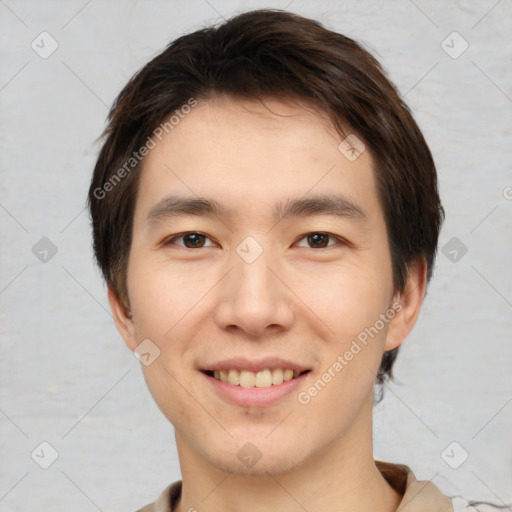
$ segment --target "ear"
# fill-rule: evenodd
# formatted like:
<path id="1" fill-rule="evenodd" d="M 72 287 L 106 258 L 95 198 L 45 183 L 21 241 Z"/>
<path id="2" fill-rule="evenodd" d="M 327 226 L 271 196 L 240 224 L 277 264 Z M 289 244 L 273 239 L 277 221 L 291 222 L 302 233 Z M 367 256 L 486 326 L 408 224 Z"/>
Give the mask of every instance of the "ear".
<path id="1" fill-rule="evenodd" d="M 411 265 L 406 279 L 406 283 L 403 291 L 396 294 L 393 302 L 396 313 L 390 322 L 385 344 L 385 351 L 389 351 L 401 345 L 408 335 L 414 326 L 418 317 L 426 290 L 426 281 L 427 267 L 425 259 L 422 258 Z"/>
<path id="2" fill-rule="evenodd" d="M 122 302 L 112 284 L 108 288 L 108 298 L 116 327 L 123 338 L 127 346 L 130 350 L 134 351 L 137 346 L 137 341 L 133 319 L 126 306 Z"/>

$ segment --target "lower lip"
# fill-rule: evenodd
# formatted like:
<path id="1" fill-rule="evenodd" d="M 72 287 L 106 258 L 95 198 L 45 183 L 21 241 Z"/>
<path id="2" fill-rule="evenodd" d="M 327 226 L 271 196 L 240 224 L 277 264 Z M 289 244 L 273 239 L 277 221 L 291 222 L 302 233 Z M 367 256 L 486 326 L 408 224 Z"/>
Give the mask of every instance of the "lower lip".
<path id="1" fill-rule="evenodd" d="M 210 384 L 214 390 L 224 398 L 240 406 L 251 407 L 261 407 L 270 405 L 287 396 L 294 392 L 304 381 L 311 372 L 308 372 L 288 381 L 284 381 L 280 384 L 262 388 L 255 387 L 247 388 L 240 386 L 235 386 L 216 379 L 201 372 Z"/>

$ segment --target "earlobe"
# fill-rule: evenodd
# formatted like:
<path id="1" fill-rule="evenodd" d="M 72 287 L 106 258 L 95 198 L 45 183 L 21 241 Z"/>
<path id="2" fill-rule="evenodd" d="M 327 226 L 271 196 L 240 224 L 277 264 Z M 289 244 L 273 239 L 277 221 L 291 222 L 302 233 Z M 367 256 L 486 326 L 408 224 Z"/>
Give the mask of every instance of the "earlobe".
<path id="1" fill-rule="evenodd" d="M 395 302 L 400 305 L 396 309 L 397 312 L 395 316 L 390 322 L 385 344 L 385 350 L 389 351 L 401 345 L 411 331 L 415 324 L 419 314 L 426 290 L 426 277 L 427 269 L 426 260 L 422 259 L 411 265 L 407 277 L 406 283 L 403 291 L 396 294 Z"/>
<path id="2" fill-rule="evenodd" d="M 108 298 L 116 327 L 123 338 L 128 348 L 133 351 L 136 348 L 137 344 L 135 332 L 135 328 L 131 312 L 129 310 L 122 302 L 111 283 L 108 288 Z"/>

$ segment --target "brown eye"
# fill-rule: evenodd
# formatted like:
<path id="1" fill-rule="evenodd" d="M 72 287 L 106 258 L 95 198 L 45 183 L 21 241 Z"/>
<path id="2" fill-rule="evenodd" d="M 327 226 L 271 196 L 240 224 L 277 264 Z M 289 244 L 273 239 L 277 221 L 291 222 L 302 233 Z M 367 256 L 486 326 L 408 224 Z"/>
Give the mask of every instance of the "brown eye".
<path id="1" fill-rule="evenodd" d="M 181 246 L 187 248 L 196 249 L 200 248 L 205 247 L 205 241 L 209 239 L 206 235 L 200 233 L 194 232 L 190 232 L 174 236 L 165 243 L 165 245 L 176 245 Z M 175 243 L 180 240 L 184 241 L 181 243 Z"/>
<path id="2" fill-rule="evenodd" d="M 324 248 L 330 246 L 335 245 L 336 241 L 341 242 L 340 238 L 328 233 L 319 232 L 315 232 L 303 236 L 301 240 L 305 239 L 307 243 L 310 248 Z M 329 239 L 334 239 L 334 243 L 329 243 Z"/>
<path id="3" fill-rule="evenodd" d="M 308 243 L 312 245 L 314 247 L 326 247 L 328 243 L 329 235 L 322 233 L 315 233 L 307 236 Z"/>
<path id="4" fill-rule="evenodd" d="M 202 247 L 204 243 L 205 236 L 197 233 L 192 233 L 183 236 L 184 243 L 186 247 L 193 248 Z"/>

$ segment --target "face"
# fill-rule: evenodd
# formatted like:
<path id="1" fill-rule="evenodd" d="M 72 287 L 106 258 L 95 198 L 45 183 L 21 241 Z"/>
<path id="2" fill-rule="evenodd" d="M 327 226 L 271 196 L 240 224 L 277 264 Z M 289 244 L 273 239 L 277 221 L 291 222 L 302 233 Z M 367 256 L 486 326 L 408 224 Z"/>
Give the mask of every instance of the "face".
<path id="1" fill-rule="evenodd" d="M 243 474 L 281 473 L 315 458 L 328 448 L 340 447 L 370 429 L 373 383 L 384 351 L 398 346 L 411 326 L 407 308 L 394 293 L 386 227 L 376 190 L 372 158 L 367 149 L 354 160 L 338 148 L 342 140 L 324 116 L 297 104 L 266 100 L 269 110 L 257 102 L 218 98 L 200 103 L 145 157 L 134 214 L 133 237 L 127 272 L 128 297 L 132 318 L 124 317 L 113 293 L 110 298 L 120 330 L 132 351 L 144 340 L 151 364 L 142 366 L 147 384 L 158 406 L 175 427 L 179 451 L 226 471 Z"/>

